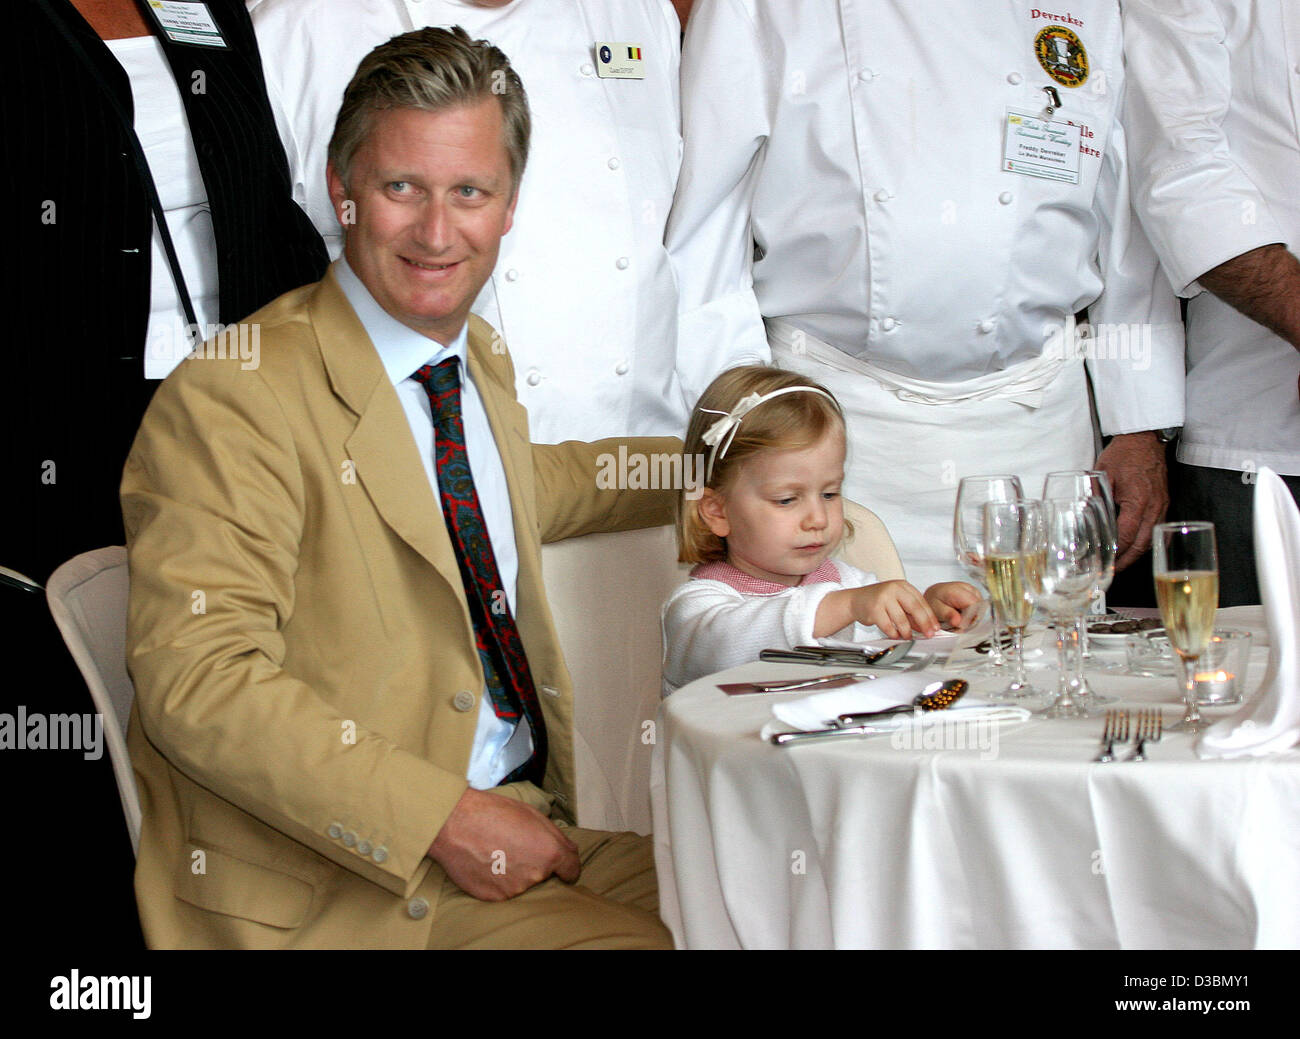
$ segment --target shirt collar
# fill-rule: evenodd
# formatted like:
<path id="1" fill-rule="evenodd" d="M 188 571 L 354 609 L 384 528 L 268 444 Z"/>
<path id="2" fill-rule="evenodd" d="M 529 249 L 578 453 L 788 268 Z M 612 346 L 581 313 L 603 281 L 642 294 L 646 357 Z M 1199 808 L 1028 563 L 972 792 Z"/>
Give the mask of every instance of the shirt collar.
<path id="1" fill-rule="evenodd" d="M 803 576 L 795 586 L 789 586 L 755 577 L 725 561 L 698 564 L 688 574 L 692 579 L 720 581 L 743 593 L 759 595 L 775 595 L 787 592 L 793 587 L 825 582 L 841 584 L 840 573 L 829 557 L 813 572 Z"/>
<path id="2" fill-rule="evenodd" d="M 358 317 L 377 352 L 391 382 L 396 386 L 425 364 L 436 364 L 449 357 L 456 357 L 460 360 L 462 381 L 467 378 L 467 322 L 451 343 L 444 345 L 419 333 L 403 324 L 386 312 L 378 303 L 358 276 L 352 271 L 344 256 L 334 262 L 335 277 L 342 291 Z"/>

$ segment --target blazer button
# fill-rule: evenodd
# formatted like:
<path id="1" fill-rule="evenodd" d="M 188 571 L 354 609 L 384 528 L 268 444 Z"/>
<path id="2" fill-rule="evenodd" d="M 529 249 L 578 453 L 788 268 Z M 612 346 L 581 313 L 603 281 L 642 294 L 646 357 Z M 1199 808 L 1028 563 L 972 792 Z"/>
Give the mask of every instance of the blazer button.
<path id="1" fill-rule="evenodd" d="M 452 703 L 454 709 L 462 713 L 471 711 L 475 705 L 475 698 L 474 694 L 467 690 L 460 690 L 454 695 Z"/>
<path id="2" fill-rule="evenodd" d="M 382 845 L 374 849 L 372 856 L 376 863 L 382 863 L 386 861 L 388 857 L 388 851 L 385 846 Z"/>
<path id="3" fill-rule="evenodd" d="M 328 836 L 332 839 L 338 840 L 343 836 L 343 827 L 337 823 L 331 823 L 327 830 Z"/>
<path id="4" fill-rule="evenodd" d="M 368 856 L 371 854 L 372 848 L 371 842 L 364 840 L 359 841 L 356 847 L 357 852 L 363 856 Z"/>
<path id="5" fill-rule="evenodd" d="M 409 917 L 414 920 L 422 920 L 428 913 L 429 909 L 429 905 L 426 899 L 417 896 L 409 901 L 407 907 L 407 912 Z"/>
<path id="6" fill-rule="evenodd" d="M 346 847 L 353 848 L 357 843 L 357 837 L 354 832 L 348 831 L 343 834 L 342 842 Z"/>

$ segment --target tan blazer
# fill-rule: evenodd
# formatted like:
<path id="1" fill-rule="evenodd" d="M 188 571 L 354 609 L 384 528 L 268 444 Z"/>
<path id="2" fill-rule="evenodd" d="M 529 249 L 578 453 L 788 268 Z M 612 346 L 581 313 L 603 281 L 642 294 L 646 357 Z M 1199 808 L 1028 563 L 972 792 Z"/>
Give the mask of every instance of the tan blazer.
<path id="1" fill-rule="evenodd" d="M 125 470 L 122 497 L 130 554 L 129 664 L 137 692 L 128 738 L 144 814 L 135 885 L 146 939 L 154 947 L 424 947 L 444 872 L 424 855 L 462 793 L 484 687 L 454 553 L 394 387 L 331 271 L 321 283 L 286 294 L 248 319 L 260 323 L 260 365 L 247 371 L 240 360 L 189 359 L 160 387 L 142 425 Z M 597 485 L 598 457 L 618 443 L 530 445 L 525 410 L 514 400 L 512 364 L 483 322 L 470 318 L 468 367 L 483 399 L 509 484 L 518 552 L 517 619 L 546 719 L 550 744 L 545 789 L 560 817 L 573 807 L 572 692 L 543 589 L 539 543 L 598 530 L 626 529 L 670 521 L 671 493 L 603 490 Z M 681 450 L 671 439 L 645 439 L 636 450 Z M 536 801 L 535 787 L 506 791 Z"/>

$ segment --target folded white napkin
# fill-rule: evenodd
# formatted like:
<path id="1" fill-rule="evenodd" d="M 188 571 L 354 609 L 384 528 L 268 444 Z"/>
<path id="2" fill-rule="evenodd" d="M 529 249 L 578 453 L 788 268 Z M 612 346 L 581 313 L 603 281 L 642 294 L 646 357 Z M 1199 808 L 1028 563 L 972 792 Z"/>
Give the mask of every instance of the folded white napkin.
<path id="1" fill-rule="evenodd" d="M 944 677 L 924 672 L 909 672 L 864 682 L 773 704 L 772 713 L 787 731 L 793 729 L 808 731 L 833 727 L 839 714 L 872 711 L 909 702 L 928 685 Z M 869 724 L 885 729 L 902 729 L 920 725 L 969 723 L 978 721 L 984 724 L 1025 721 L 1031 713 L 1023 707 L 976 700 L 967 695 L 946 710 L 925 712 L 918 716 L 914 710 L 870 720 Z M 766 726 L 763 735 L 771 735 Z"/>
<path id="2" fill-rule="evenodd" d="M 1200 758 L 1257 756 L 1288 751 L 1300 740 L 1300 511 L 1285 484 L 1271 469 L 1259 469 L 1254 499 L 1254 535 L 1257 570 L 1269 636 L 1269 662 L 1262 684 L 1254 695 L 1248 694 L 1242 709 L 1213 725 L 1202 734 L 1195 750 Z"/>

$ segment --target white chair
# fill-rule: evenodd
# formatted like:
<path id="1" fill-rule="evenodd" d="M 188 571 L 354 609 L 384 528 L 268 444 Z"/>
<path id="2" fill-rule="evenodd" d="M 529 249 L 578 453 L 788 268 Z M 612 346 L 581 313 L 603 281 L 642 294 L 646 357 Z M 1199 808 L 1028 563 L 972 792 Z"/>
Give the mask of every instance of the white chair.
<path id="1" fill-rule="evenodd" d="M 78 555 L 57 568 L 45 585 L 50 611 L 89 688 L 96 709 L 103 716 L 103 728 L 133 848 L 138 851 L 141 823 L 141 809 L 125 739 L 134 691 L 126 666 L 125 646 L 128 586 L 127 552 L 123 546 L 111 546 Z"/>
<path id="2" fill-rule="evenodd" d="M 650 756 L 662 685 L 661 605 L 687 576 L 690 566 L 677 563 L 674 528 L 663 526 L 610 534 L 591 534 L 542 547 L 543 573 L 557 631 L 574 684 L 577 817 L 582 827 L 650 833 L 651 825 L 649 794 Z M 855 537 L 840 550 L 844 559 L 863 570 L 874 571 L 880 580 L 903 577 L 903 567 L 888 532 L 876 514 L 846 499 L 845 513 L 855 526 Z"/>

